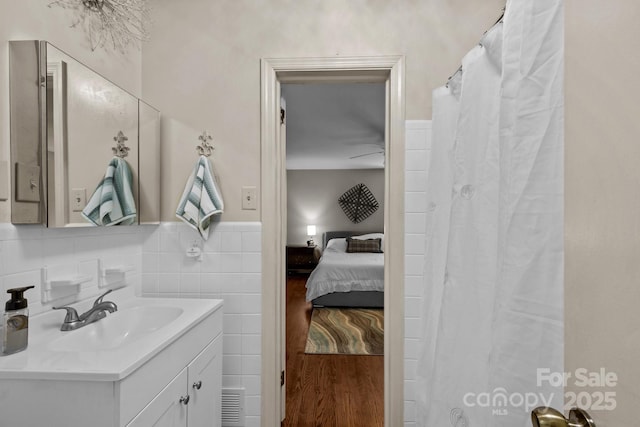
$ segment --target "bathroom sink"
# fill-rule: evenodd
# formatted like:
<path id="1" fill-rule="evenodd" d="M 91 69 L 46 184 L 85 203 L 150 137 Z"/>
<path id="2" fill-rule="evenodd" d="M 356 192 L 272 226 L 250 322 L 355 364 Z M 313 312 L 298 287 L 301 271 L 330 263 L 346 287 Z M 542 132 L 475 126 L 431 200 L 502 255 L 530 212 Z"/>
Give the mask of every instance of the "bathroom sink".
<path id="1" fill-rule="evenodd" d="M 109 315 L 105 318 L 76 330 L 67 332 L 50 343 L 50 349 L 54 351 L 87 352 L 106 351 L 118 349 L 131 344 L 168 325 L 180 316 L 184 311 L 181 307 L 161 306 L 135 306 L 122 309 Z"/>
<path id="2" fill-rule="evenodd" d="M 64 313 L 52 310 L 30 317 L 29 326 L 29 345 L 27 350 L 0 358 L 0 382 L 7 379 L 23 380 L 104 381 L 120 381 L 144 366 L 151 360 L 163 360 L 186 356 L 193 358 L 198 354 L 185 353 L 186 348 L 222 331 L 222 300 L 213 299 L 165 298 L 143 298 L 136 296 L 134 287 L 124 287 L 109 294 L 109 299 L 117 304 L 118 310 L 95 322 L 73 331 L 60 331 Z M 95 298 L 88 298 L 74 305 L 78 312 L 85 312 L 93 306 Z M 175 346 L 176 341 L 187 342 L 187 347 L 183 345 Z"/>

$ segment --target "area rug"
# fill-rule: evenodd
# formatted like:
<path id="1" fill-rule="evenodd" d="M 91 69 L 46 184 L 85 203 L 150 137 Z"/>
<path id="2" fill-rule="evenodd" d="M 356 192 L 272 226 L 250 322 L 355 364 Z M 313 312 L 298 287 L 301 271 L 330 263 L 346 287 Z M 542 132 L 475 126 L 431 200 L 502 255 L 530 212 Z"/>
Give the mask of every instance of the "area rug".
<path id="1" fill-rule="evenodd" d="M 305 350 L 306 354 L 343 354 L 366 355 L 384 355 L 384 334 L 383 330 L 384 320 L 384 309 L 330 308 L 314 308 L 312 314 Z"/>

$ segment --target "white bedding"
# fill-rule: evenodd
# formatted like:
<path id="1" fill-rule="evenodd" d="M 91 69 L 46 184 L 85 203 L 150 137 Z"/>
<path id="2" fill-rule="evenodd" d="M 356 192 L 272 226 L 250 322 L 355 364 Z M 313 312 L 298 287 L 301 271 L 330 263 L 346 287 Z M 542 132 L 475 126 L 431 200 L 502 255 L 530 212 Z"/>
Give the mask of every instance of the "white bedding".
<path id="1" fill-rule="evenodd" d="M 346 253 L 346 239 L 340 238 L 330 240 L 318 264 L 311 274 L 306 284 L 306 300 L 310 301 L 325 294 L 336 292 L 365 291 L 384 291 L 384 253 Z"/>

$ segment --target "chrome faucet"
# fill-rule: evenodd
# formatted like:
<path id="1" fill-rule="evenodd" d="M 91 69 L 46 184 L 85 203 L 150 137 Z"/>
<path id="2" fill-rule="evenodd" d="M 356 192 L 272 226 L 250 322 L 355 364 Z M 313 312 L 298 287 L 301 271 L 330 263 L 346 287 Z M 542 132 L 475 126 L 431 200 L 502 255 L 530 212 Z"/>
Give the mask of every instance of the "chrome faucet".
<path id="1" fill-rule="evenodd" d="M 113 290 L 109 290 L 96 299 L 91 309 L 81 315 L 78 314 L 75 308 L 69 306 L 51 307 L 56 310 L 62 309 L 66 310 L 66 315 L 60 329 L 62 331 L 68 331 L 75 330 L 106 317 L 106 312 L 112 313 L 117 311 L 117 305 L 110 301 L 103 301 L 103 298 Z"/>

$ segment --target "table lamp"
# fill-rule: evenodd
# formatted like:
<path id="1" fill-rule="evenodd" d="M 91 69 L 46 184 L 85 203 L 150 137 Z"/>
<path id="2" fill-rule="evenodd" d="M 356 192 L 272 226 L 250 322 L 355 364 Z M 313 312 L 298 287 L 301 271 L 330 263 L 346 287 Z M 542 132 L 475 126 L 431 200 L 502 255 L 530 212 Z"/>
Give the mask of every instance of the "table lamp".
<path id="1" fill-rule="evenodd" d="M 314 225 L 307 225 L 307 235 L 309 236 L 309 240 L 307 241 L 307 245 L 310 247 L 315 246 L 315 244 L 313 240 L 313 238 L 316 234 L 316 226 Z"/>

